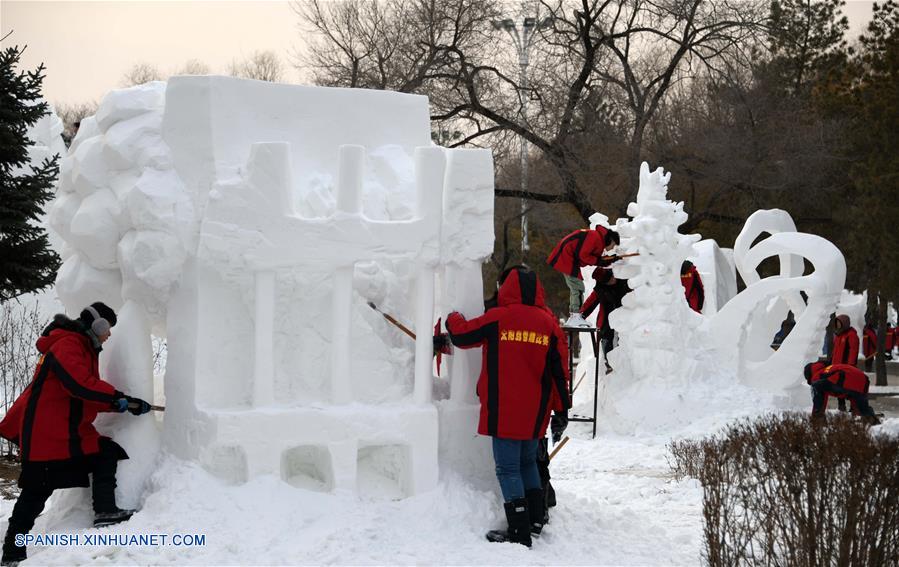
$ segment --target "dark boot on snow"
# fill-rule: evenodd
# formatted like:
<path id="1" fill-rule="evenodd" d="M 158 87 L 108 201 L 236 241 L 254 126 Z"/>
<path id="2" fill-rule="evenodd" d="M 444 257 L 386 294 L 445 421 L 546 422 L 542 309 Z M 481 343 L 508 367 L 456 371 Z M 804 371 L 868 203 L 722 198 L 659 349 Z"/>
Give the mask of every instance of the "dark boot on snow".
<path id="1" fill-rule="evenodd" d="M 116 508 L 114 511 L 100 512 L 95 512 L 94 527 L 103 527 L 120 523 L 129 520 L 137 510 L 125 509 L 120 509 Z"/>
<path id="2" fill-rule="evenodd" d="M 527 501 L 525 498 L 520 498 L 503 504 L 508 525 L 508 530 L 491 530 L 485 535 L 489 542 L 505 542 L 518 543 L 530 548 L 532 544 L 530 529 L 530 520 Z"/>
<path id="3" fill-rule="evenodd" d="M 539 537 L 545 524 L 548 523 L 548 515 L 547 508 L 545 504 L 545 493 L 541 488 L 526 490 L 525 497 L 527 499 L 531 534 L 535 537 Z"/>
<path id="4" fill-rule="evenodd" d="M 19 547 L 15 545 L 15 538 L 16 534 L 13 529 L 9 529 L 6 534 L 2 550 L 2 559 L 0 559 L 0 566 L 7 567 L 15 567 L 18 563 L 27 559 L 27 552 L 25 547 Z"/>

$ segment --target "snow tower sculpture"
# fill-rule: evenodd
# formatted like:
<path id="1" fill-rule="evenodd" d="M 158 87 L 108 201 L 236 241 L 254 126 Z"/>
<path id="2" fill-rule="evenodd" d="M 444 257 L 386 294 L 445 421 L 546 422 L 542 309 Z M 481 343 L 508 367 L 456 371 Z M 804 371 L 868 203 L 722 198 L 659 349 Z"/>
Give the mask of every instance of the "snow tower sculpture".
<path id="1" fill-rule="evenodd" d="M 51 225 L 68 243 L 56 290 L 70 311 L 98 298 L 121 310 L 122 316 L 104 357 L 106 375 L 123 390 L 152 398 L 150 333 L 168 338 L 163 447 L 184 459 L 195 460 L 225 480 L 239 484 L 261 474 L 274 474 L 295 485 L 321 490 L 385 491 L 399 497 L 431 489 L 437 482 L 439 425 L 453 416 L 440 416 L 434 402 L 431 344 L 435 313 L 454 307 L 476 316 L 483 304 L 480 264 L 493 249 L 493 167 L 489 150 L 448 150 L 431 144 L 427 98 L 380 91 L 293 86 L 221 77 L 178 77 L 109 93 L 93 118 L 84 120 L 62 169 L 59 196 L 51 212 Z M 449 369 L 450 399 L 459 409 L 471 406 L 480 353 L 464 353 Z M 137 495 L 153 461 L 123 465 L 125 505 Z M 368 303 L 406 322 L 418 336 L 414 342 L 385 321 Z M 119 431 L 125 446 L 145 443 L 152 433 Z M 460 411 L 458 429 L 472 432 L 462 441 L 474 444 L 474 425 L 462 424 Z"/>

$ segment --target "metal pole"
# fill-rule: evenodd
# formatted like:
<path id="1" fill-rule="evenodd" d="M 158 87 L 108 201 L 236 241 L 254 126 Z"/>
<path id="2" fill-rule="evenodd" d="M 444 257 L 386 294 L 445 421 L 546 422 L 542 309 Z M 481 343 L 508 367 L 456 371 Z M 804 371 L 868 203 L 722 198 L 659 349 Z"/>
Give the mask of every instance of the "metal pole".
<path id="1" fill-rule="evenodd" d="M 523 128 L 527 123 L 527 105 L 528 101 L 527 82 L 527 77 L 529 37 L 529 30 L 527 26 L 522 26 L 523 41 L 519 45 L 521 111 L 521 121 Z M 521 198 L 521 247 L 522 263 L 526 262 L 526 254 L 529 250 L 528 234 L 527 203 L 526 199 Z M 528 163 L 527 140 L 522 136 L 520 142 L 521 192 L 525 194 L 528 188 Z"/>

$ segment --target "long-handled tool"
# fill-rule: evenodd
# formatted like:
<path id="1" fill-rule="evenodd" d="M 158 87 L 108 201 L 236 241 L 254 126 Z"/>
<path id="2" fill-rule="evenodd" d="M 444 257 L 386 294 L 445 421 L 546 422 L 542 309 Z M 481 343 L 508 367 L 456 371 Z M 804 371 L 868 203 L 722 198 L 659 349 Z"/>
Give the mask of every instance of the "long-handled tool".
<path id="1" fill-rule="evenodd" d="M 388 321 L 394 325 L 398 328 L 403 332 L 414 340 L 416 340 L 416 335 L 411 330 L 396 319 L 390 315 L 382 311 L 372 302 L 368 302 L 369 307 L 379 313 Z"/>
<path id="2" fill-rule="evenodd" d="M 160 411 L 164 412 L 166 407 L 150 404 L 150 410 L 155 411 Z M 138 409 L 140 406 L 140 404 L 133 402 L 128 402 L 128 409 Z"/>
<path id="3" fill-rule="evenodd" d="M 548 458 L 551 461 L 553 458 L 562 448 L 568 441 L 569 440 L 569 436 L 565 436 L 561 441 L 550 454 Z"/>
<path id="4" fill-rule="evenodd" d="M 440 333 L 441 320 L 439 318 L 435 328 L 434 343 L 434 354 L 436 357 L 437 371 L 437 375 L 440 376 L 440 369 L 443 355 L 452 355 L 452 346 L 448 338 L 448 334 Z M 416 334 L 392 316 L 382 311 L 372 302 L 368 302 L 369 307 L 379 313 L 388 321 L 414 340 L 416 340 Z"/>
<path id="5" fill-rule="evenodd" d="M 640 255 L 639 251 L 634 253 L 629 253 L 620 255 L 614 254 L 616 255 L 601 256 L 601 260 L 614 262 L 621 259 L 626 258 L 638 256 Z"/>

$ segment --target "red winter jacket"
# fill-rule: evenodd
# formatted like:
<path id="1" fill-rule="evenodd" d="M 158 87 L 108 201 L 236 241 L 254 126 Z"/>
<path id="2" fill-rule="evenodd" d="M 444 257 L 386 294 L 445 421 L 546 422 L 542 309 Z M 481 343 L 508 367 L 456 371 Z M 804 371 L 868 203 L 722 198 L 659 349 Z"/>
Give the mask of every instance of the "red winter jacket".
<path id="1" fill-rule="evenodd" d="M 831 363 L 834 364 L 846 364 L 854 366 L 857 365 L 859 349 L 859 338 L 856 330 L 850 326 L 850 321 L 848 315 L 840 315 L 836 318 L 841 322 L 841 329 L 838 334 L 834 334 Z"/>
<path id="2" fill-rule="evenodd" d="M 453 344 L 461 348 L 483 348 L 482 367 L 477 388 L 481 406 L 478 430 L 479 434 L 514 440 L 529 440 L 542 438 L 545 434 L 551 410 L 559 411 L 570 408 L 568 381 L 568 351 L 565 337 L 555 317 L 545 306 L 542 286 L 533 272 L 517 269 L 510 273 L 498 291 L 498 307 L 489 309 L 484 315 L 468 321 L 460 313 L 452 313 L 447 317 L 446 326 Z"/>
<path id="3" fill-rule="evenodd" d="M 812 376 L 808 383 L 813 384 L 821 380 L 827 380 L 836 385 L 848 391 L 867 394 L 870 382 L 864 372 L 855 366 L 844 364 L 835 364 L 828 366 L 821 363 L 815 365 L 812 371 Z M 838 395 L 836 397 L 846 397 Z"/>
<path id="4" fill-rule="evenodd" d="M 582 229 L 572 232 L 561 240 L 552 251 L 547 259 L 547 263 L 556 270 L 564 274 L 582 279 L 580 271 L 583 266 L 596 265 L 604 253 L 605 245 L 605 239 L 608 229 L 597 225 L 596 230 Z"/>
<path id="5" fill-rule="evenodd" d="M 866 360 L 873 358 L 876 353 L 877 338 L 876 333 L 872 327 L 866 325 L 863 330 L 863 355 Z"/>
<path id="6" fill-rule="evenodd" d="M 78 323 L 66 318 L 64 325 L 51 325 L 49 333 L 37 340 L 37 348 L 42 354 L 32 381 L 13 404 L 0 424 L 0 436 L 19 444 L 23 461 L 47 461 L 68 459 L 99 452 L 98 440 L 100 436 L 92 424 L 99 411 L 110 411 L 112 402 L 121 395 L 112 385 L 100 379 L 98 368 L 98 354 L 87 335 L 77 330 Z"/>
<path id="7" fill-rule="evenodd" d="M 694 264 L 690 263 L 686 273 L 681 272 L 681 282 L 684 289 L 687 302 L 691 309 L 700 314 L 704 304 L 704 287 L 699 273 Z"/>

